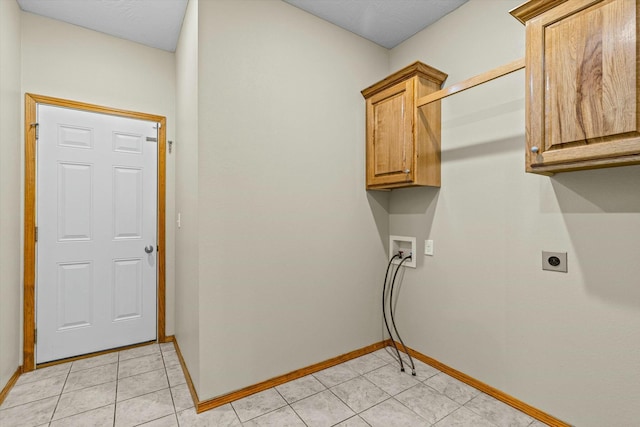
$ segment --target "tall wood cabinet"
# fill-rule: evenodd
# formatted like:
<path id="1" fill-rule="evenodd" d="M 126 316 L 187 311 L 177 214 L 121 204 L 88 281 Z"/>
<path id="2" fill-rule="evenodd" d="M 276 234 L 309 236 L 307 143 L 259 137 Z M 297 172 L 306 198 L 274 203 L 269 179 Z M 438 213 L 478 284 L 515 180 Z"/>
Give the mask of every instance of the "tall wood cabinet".
<path id="1" fill-rule="evenodd" d="M 515 17 L 526 25 L 526 171 L 535 173 L 550 174 L 557 172 L 640 163 L 640 0 L 531 0 L 510 12 Z"/>
<path id="2" fill-rule="evenodd" d="M 440 137 L 441 131 L 440 100 L 419 109 L 415 107 L 417 99 L 439 90 L 447 75 L 438 70 L 420 62 L 415 62 L 381 81 L 363 90 L 362 94 L 366 100 L 366 174 L 367 189 L 388 189 L 417 186 L 440 186 Z"/>

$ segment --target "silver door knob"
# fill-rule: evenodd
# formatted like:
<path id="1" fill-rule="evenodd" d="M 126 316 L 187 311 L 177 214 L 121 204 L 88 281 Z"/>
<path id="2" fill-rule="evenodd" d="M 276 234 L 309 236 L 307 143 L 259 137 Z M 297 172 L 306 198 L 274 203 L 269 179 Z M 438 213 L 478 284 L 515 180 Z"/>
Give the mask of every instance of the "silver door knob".
<path id="1" fill-rule="evenodd" d="M 147 246 L 146 245 L 144 249 L 147 254 L 151 254 L 153 251 L 153 246 L 151 245 Z"/>
<path id="2" fill-rule="evenodd" d="M 532 146 L 530 150 L 531 152 L 535 154 L 536 153 L 540 150 L 539 149 L 537 146 Z"/>
<path id="3" fill-rule="evenodd" d="M 409 174 L 410 173 L 410 169 L 405 169 L 404 172 L 405 174 Z"/>

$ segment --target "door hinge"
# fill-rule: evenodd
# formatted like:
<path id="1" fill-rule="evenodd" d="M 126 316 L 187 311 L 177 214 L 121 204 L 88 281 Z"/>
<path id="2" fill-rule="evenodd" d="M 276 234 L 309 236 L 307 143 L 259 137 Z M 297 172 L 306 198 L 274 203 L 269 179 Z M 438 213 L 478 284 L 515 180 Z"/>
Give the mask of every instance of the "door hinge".
<path id="1" fill-rule="evenodd" d="M 37 344 L 38 332 L 37 328 L 35 328 L 34 333 L 34 344 Z"/>
<path id="2" fill-rule="evenodd" d="M 38 140 L 39 138 L 39 123 L 35 122 L 37 123 L 31 123 L 31 125 L 30 126 L 35 128 L 35 139 Z"/>
<path id="3" fill-rule="evenodd" d="M 35 240 L 37 243 L 38 239 L 38 228 L 36 225 L 35 230 Z"/>

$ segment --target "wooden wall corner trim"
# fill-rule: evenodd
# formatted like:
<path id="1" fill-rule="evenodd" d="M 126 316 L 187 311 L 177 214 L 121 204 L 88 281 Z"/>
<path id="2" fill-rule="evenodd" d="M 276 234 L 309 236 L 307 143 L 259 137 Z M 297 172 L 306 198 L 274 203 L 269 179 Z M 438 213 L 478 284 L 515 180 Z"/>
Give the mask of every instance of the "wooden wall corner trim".
<path id="1" fill-rule="evenodd" d="M 382 341 L 318 363 L 264 381 L 221 396 L 211 399 L 205 401 L 197 402 L 196 407 L 197 413 L 199 413 L 215 408 L 242 398 L 308 375 L 375 351 L 386 346 L 387 341 Z"/>
<path id="2" fill-rule="evenodd" d="M 165 338 L 165 342 L 173 342 L 191 394 L 197 414 L 203 412 L 285 383 L 348 361 L 391 345 L 392 341 L 388 339 L 312 365 L 264 381 L 205 401 L 200 401 L 183 357 L 176 337 L 172 335 Z M 570 427 L 572 426 L 542 411 L 474 378 L 439 361 L 410 348 L 406 348 L 410 355 L 415 358 L 462 382 L 479 390 L 552 427 Z M 402 348 L 400 343 L 396 343 L 398 350 Z"/>
<path id="3" fill-rule="evenodd" d="M 385 340 L 309 366 L 218 397 L 200 402 L 177 340 L 174 335 L 164 337 L 164 343 L 173 342 L 191 394 L 197 413 L 203 412 L 223 405 L 250 395 L 345 362 L 388 346 L 392 344 L 391 340 Z M 552 427 L 571 427 L 571 425 L 564 422 L 495 388 L 484 383 L 439 361 L 410 348 L 406 348 L 411 356 L 433 367 L 446 374 L 487 394 Z M 1 405 L 23 372 L 23 366 L 19 366 L 0 393 L 0 403 Z M 397 343 L 399 350 L 402 346 Z"/>
<path id="4" fill-rule="evenodd" d="M 193 401 L 197 412 L 202 412 L 199 410 L 200 402 L 197 393 L 188 369 L 181 352 L 177 339 L 173 335 L 166 338 L 166 342 L 173 342 L 181 366 Z"/>
<path id="5" fill-rule="evenodd" d="M 19 378 L 23 371 L 22 365 L 21 367 L 20 365 L 4 387 L 0 392 L 0 405 L 2 404 L 9 393 Z"/>
<path id="6" fill-rule="evenodd" d="M 554 427 L 570 427 L 572 426 L 522 401 L 476 379 L 439 361 L 410 348 L 407 348 L 408 352 L 413 357 L 437 369 L 446 374 L 483 392 L 548 425 Z M 398 348 L 401 349 L 400 343 L 397 343 Z"/>

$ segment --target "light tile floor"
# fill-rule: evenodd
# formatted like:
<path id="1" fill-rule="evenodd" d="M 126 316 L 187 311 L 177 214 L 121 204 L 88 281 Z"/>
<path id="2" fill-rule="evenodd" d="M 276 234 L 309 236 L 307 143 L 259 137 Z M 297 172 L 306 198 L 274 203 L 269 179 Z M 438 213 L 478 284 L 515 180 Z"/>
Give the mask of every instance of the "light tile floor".
<path id="1" fill-rule="evenodd" d="M 545 426 L 525 414 L 419 361 L 415 361 L 417 376 L 412 376 L 410 372 L 401 373 L 395 360 L 386 348 L 197 415 L 173 344 L 154 344 L 41 369 L 22 375 L 0 407 L 0 427 L 144 426 L 149 427 L 195 426 L 232 427 L 236 426 L 313 427 L 389 427 L 452 426 L 489 427 Z"/>

